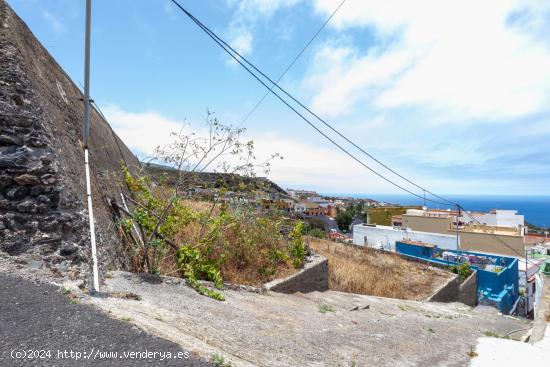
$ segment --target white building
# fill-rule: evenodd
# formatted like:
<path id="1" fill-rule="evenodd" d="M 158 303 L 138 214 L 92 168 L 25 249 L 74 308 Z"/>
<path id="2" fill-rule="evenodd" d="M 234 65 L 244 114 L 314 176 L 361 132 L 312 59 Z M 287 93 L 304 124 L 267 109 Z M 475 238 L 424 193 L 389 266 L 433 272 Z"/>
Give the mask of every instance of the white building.
<path id="1" fill-rule="evenodd" d="M 470 215 L 474 217 L 482 224 L 489 226 L 493 226 L 515 228 L 524 227 L 524 215 L 518 215 L 516 210 L 506 210 L 494 209 L 487 213 L 471 213 Z M 471 219 L 470 217 L 465 219 Z"/>
<path id="2" fill-rule="evenodd" d="M 294 211 L 297 213 L 303 214 L 306 210 L 307 208 L 305 204 L 300 202 L 294 204 Z"/>
<path id="3" fill-rule="evenodd" d="M 367 246 L 391 251 L 395 251 L 395 245 L 396 241 L 409 240 L 420 241 L 437 245 L 439 248 L 457 250 L 457 237 L 453 235 L 440 234 L 427 232 L 415 231 L 408 229 L 377 225 L 359 224 L 353 226 L 353 243 L 362 246 Z"/>

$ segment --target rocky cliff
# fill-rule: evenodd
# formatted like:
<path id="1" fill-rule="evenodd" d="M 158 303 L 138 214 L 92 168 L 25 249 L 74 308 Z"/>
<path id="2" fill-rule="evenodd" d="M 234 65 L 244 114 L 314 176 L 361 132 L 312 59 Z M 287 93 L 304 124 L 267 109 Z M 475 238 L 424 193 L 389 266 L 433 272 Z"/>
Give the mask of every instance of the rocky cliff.
<path id="1" fill-rule="evenodd" d="M 86 205 L 84 157 L 81 141 L 83 106 L 83 96 L 77 87 L 4 0 L 0 0 L 0 250 L 18 258 L 22 262 L 37 267 L 45 266 L 64 275 L 85 277 L 90 252 Z M 91 116 L 90 149 L 93 194 L 100 263 L 106 266 L 117 259 L 117 240 L 108 203 L 109 198 L 119 197 L 121 189 L 107 179 L 107 175 L 119 175 L 121 162 L 125 161 L 131 167 L 139 167 L 139 162 L 94 109 Z"/>

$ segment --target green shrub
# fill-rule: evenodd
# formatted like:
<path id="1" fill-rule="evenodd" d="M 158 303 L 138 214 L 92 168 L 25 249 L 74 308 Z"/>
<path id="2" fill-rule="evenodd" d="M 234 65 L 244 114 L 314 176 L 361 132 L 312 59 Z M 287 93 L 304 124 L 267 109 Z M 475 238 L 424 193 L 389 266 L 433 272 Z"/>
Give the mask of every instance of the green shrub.
<path id="1" fill-rule="evenodd" d="M 306 249 L 302 234 L 303 226 L 303 222 L 297 221 L 293 229 L 290 234 L 290 238 L 289 253 L 292 258 L 292 262 L 295 268 L 299 268 L 303 263 L 306 256 Z"/>
<path id="2" fill-rule="evenodd" d="M 463 263 L 451 266 L 449 268 L 450 271 L 456 274 L 458 274 L 458 277 L 461 282 L 468 278 L 472 273 L 473 272 L 468 262 L 463 262 Z"/>

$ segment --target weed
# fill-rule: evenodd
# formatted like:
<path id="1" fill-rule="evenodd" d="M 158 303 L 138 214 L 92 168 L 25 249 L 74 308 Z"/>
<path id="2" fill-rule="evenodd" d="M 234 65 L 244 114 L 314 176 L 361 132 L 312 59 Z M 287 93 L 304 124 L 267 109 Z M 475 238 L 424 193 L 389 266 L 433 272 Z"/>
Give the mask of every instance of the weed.
<path id="1" fill-rule="evenodd" d="M 500 335 L 498 333 L 491 331 L 487 330 L 483 332 L 484 335 L 488 337 L 491 337 L 500 338 Z"/>
<path id="2" fill-rule="evenodd" d="M 475 350 L 474 346 L 470 346 L 470 350 L 471 351 L 467 352 L 467 355 L 471 358 L 473 358 L 478 356 L 478 354 Z"/>
<path id="3" fill-rule="evenodd" d="M 159 321 L 163 321 L 163 319 L 159 316 L 155 316 L 155 320 Z"/>
<path id="4" fill-rule="evenodd" d="M 113 278 L 113 274 L 111 272 L 107 272 L 104 277 L 105 279 L 109 279 Z"/>
<path id="5" fill-rule="evenodd" d="M 511 339 L 508 335 L 504 335 L 504 336 L 498 334 L 498 333 L 492 331 L 486 330 L 488 331 L 484 331 L 483 334 L 488 337 L 492 337 L 504 339 Z"/>
<path id="6" fill-rule="evenodd" d="M 398 305 L 398 308 L 403 311 L 407 311 L 407 307 L 404 305 Z"/>
<path id="7" fill-rule="evenodd" d="M 435 333 L 435 332 L 431 327 L 430 329 L 429 327 L 428 332 Z"/>
<path id="8" fill-rule="evenodd" d="M 60 288 L 60 292 L 65 295 L 67 295 L 71 293 L 71 290 L 64 286 L 61 286 Z"/>
<path id="9" fill-rule="evenodd" d="M 319 307 L 319 311 L 320 313 L 335 312 L 335 310 L 332 306 L 324 304 L 320 304 Z"/>
<path id="10" fill-rule="evenodd" d="M 231 363 L 228 361 L 226 362 L 224 357 L 220 354 L 216 353 L 214 353 L 211 358 L 211 362 L 217 366 L 224 367 L 231 367 Z"/>
<path id="11" fill-rule="evenodd" d="M 133 321 L 133 318 L 129 317 L 122 317 L 121 320 L 124 321 L 129 322 Z"/>

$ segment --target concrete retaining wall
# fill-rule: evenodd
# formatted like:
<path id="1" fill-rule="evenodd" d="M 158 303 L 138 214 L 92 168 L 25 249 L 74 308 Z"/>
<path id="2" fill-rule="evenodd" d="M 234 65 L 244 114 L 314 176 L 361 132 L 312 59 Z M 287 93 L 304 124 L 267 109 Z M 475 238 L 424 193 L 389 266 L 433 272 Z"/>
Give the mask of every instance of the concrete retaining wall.
<path id="1" fill-rule="evenodd" d="M 465 280 L 460 284 L 459 289 L 458 297 L 458 301 L 472 307 L 477 305 L 478 301 L 477 296 L 477 271 L 475 271 Z"/>
<path id="2" fill-rule="evenodd" d="M 328 281 L 329 277 L 328 270 L 328 261 L 325 257 L 318 255 L 314 255 L 307 259 L 304 268 L 298 272 L 286 278 L 274 280 L 264 285 L 265 289 L 281 293 L 292 293 L 299 292 L 306 293 L 316 291 L 324 291 L 328 290 Z"/>
<path id="3" fill-rule="evenodd" d="M 477 295 L 477 271 L 474 271 L 468 278 L 461 283 L 459 282 L 458 275 L 456 275 L 427 299 L 425 301 L 446 303 L 453 302 L 460 302 L 472 307 L 476 306 L 478 302 Z"/>
<path id="4" fill-rule="evenodd" d="M 459 287 L 458 276 L 456 275 L 452 278 L 427 299 L 427 301 L 434 302 L 454 302 L 458 300 Z"/>

